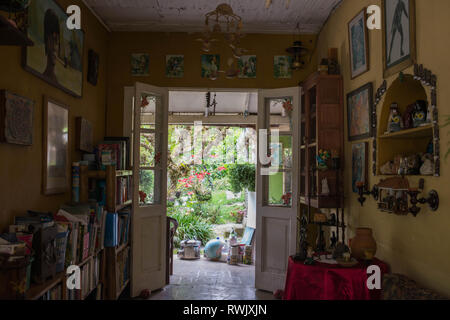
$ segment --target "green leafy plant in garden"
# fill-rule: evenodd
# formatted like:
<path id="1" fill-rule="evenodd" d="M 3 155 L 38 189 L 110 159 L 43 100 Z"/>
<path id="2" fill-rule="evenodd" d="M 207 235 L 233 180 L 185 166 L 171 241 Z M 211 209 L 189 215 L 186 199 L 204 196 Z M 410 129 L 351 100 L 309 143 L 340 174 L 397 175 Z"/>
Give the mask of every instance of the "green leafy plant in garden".
<path id="1" fill-rule="evenodd" d="M 185 239 L 196 239 L 201 241 L 204 246 L 209 240 L 210 240 L 214 237 L 212 225 L 200 217 L 191 213 L 186 213 L 179 210 L 175 210 L 169 215 L 178 221 L 178 226 L 176 234 L 176 239 L 174 239 L 174 243 L 176 247 L 179 247 L 180 242 Z"/>
<path id="2" fill-rule="evenodd" d="M 230 185 L 233 192 L 236 193 L 240 192 L 246 189 L 249 191 L 254 192 L 255 190 L 255 178 L 256 172 L 255 165 L 247 163 L 248 164 L 231 164 L 227 166 L 228 180 Z"/>

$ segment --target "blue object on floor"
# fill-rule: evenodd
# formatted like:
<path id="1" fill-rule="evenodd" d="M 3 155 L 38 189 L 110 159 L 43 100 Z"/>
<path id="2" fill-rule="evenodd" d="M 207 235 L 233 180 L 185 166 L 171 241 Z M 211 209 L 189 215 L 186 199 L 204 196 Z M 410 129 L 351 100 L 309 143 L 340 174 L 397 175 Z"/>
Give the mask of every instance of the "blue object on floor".
<path id="1" fill-rule="evenodd" d="M 255 230 L 255 229 L 250 227 L 246 227 L 243 237 L 240 244 L 251 245 L 253 237 Z"/>

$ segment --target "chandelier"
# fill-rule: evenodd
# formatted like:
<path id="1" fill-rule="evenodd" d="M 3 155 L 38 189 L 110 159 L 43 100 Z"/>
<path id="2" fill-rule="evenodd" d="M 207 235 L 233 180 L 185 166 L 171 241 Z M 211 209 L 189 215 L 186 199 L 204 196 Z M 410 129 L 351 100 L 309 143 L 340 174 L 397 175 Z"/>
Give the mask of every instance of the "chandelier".
<path id="1" fill-rule="evenodd" d="M 243 25 L 242 18 L 234 13 L 230 5 L 224 3 L 217 6 L 215 10 L 210 12 L 205 15 L 205 30 L 203 33 L 201 38 L 197 40 L 202 42 L 202 51 L 206 52 L 210 52 L 214 42 L 218 42 L 219 40 L 214 38 L 223 33 L 223 41 L 230 47 L 233 58 L 228 59 L 228 69 L 225 71 L 216 71 L 224 73 L 227 78 L 233 78 L 237 76 L 237 70 L 234 65 L 235 63 L 234 59 L 239 59 L 247 50 L 241 47 L 241 40 L 244 36 L 242 33 L 242 29 Z M 210 77 L 213 80 L 217 79 L 218 74 L 215 74 Z"/>

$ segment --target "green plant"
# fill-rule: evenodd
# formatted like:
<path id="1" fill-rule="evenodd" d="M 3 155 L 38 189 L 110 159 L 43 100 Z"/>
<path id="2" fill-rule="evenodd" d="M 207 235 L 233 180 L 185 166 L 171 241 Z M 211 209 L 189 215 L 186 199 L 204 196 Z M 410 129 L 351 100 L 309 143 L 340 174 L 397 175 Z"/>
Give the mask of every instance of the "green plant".
<path id="1" fill-rule="evenodd" d="M 255 165 L 247 163 L 245 164 L 232 164 L 227 166 L 227 171 L 228 175 L 227 175 L 229 183 L 233 192 L 236 193 L 240 192 L 246 189 L 249 191 L 254 192 L 255 190 L 255 182 L 256 172 Z"/>
<path id="2" fill-rule="evenodd" d="M 183 211 L 174 210 L 170 216 L 178 221 L 178 228 L 176 234 L 176 239 L 174 239 L 174 243 L 176 247 L 179 247 L 180 241 L 186 239 L 196 239 L 201 241 L 204 246 L 208 241 L 214 237 L 213 232 L 212 225 L 200 217 L 193 214 L 182 212 Z"/>

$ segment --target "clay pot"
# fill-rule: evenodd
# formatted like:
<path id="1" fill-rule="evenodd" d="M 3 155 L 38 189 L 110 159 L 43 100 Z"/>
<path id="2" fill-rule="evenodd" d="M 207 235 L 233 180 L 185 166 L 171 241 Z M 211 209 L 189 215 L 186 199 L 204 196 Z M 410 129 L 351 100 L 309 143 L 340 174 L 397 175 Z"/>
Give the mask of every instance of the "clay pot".
<path id="1" fill-rule="evenodd" d="M 368 228 L 358 228 L 356 231 L 356 236 L 352 239 L 350 239 L 350 243 L 351 253 L 353 257 L 359 260 L 370 259 L 375 256 L 377 248 L 376 242 L 372 235 L 372 229 Z"/>

